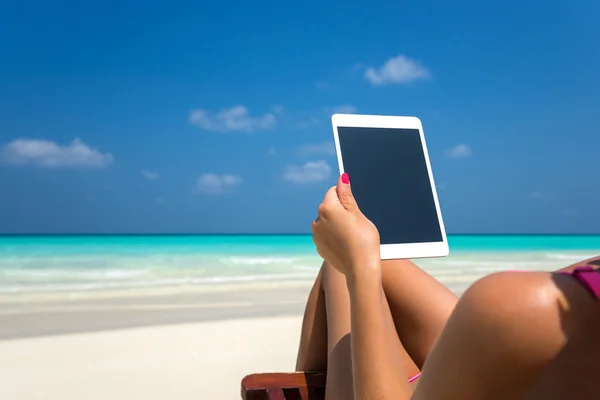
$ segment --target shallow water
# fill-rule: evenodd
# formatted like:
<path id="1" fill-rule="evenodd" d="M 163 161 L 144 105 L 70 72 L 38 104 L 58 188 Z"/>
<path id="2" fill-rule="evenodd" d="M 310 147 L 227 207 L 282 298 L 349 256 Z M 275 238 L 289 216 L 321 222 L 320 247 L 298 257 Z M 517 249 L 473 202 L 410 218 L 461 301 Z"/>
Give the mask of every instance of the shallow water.
<path id="1" fill-rule="evenodd" d="M 257 286 L 310 281 L 314 279 L 321 262 L 309 235 L 211 236 L 0 236 L 0 294 L 40 292 L 78 292 L 132 288 L 193 286 L 198 290 L 209 289 L 215 285 L 248 284 Z M 494 271 L 510 269 L 537 270 L 552 270 L 600 253 L 600 236 L 469 235 L 449 237 L 451 252 L 448 258 L 415 260 L 424 269 L 452 288 L 460 290 L 479 277 Z"/>

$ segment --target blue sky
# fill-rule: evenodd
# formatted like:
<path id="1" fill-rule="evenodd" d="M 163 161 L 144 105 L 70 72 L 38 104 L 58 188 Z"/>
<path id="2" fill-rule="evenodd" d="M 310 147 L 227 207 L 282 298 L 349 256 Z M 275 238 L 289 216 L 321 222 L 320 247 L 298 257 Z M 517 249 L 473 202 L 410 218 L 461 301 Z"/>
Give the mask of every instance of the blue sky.
<path id="1" fill-rule="evenodd" d="M 338 176 L 329 118 L 334 111 L 418 116 L 423 122 L 445 222 L 450 233 L 600 232 L 598 149 L 600 145 L 600 3 L 590 0 L 576 2 L 523 0 L 516 2 L 414 2 L 378 1 L 345 3 L 308 1 L 302 2 L 131 1 L 111 2 L 5 2 L 0 7 L 0 232 L 103 232 L 308 232 L 323 194 Z"/>

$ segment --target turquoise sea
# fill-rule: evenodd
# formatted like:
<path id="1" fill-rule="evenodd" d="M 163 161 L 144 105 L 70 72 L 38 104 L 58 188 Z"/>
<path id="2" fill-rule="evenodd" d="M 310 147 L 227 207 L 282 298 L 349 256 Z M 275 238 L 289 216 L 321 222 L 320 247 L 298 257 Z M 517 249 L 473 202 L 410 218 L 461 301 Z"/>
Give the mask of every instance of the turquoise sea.
<path id="1" fill-rule="evenodd" d="M 0 295 L 36 292 L 74 292 L 155 287 L 194 287 L 197 291 L 219 285 L 223 286 L 276 284 L 280 285 L 313 281 L 321 262 L 309 235 L 164 235 L 150 236 L 0 236 Z M 457 235 L 449 237 L 451 256 L 441 259 L 415 260 L 418 264 L 446 284 L 460 290 L 482 275 L 504 269 L 547 270 L 558 268 L 600 253 L 600 236 L 498 235 Z"/>

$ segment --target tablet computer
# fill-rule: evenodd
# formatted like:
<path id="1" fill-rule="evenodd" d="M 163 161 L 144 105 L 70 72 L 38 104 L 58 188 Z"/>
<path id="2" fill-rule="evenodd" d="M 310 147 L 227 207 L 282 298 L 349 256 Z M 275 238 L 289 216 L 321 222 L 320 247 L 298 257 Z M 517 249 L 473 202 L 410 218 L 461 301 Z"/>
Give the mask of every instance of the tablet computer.
<path id="1" fill-rule="evenodd" d="M 359 207 L 366 217 L 370 219 L 379 230 L 381 259 L 403 259 L 447 256 L 449 252 L 448 244 L 421 123 L 417 117 L 410 117 L 334 114 L 332 118 L 333 131 L 340 174 L 345 172 L 349 174 L 352 190 Z"/>

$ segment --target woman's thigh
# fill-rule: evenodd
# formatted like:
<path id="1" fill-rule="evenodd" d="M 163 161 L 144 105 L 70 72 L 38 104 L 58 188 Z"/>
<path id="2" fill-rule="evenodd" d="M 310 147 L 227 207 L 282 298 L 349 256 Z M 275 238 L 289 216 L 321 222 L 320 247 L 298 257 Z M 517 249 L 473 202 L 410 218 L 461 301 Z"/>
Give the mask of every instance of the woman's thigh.
<path id="1" fill-rule="evenodd" d="M 560 274 L 537 272 L 505 272 L 491 275 L 482 279 L 469 288 L 458 304 L 429 358 L 415 396 L 419 399 L 437 398 L 444 392 L 447 399 L 479 398 L 498 399 L 522 398 L 545 367 L 549 365 L 591 317 L 597 308 L 597 303 L 587 290 L 571 277 Z"/>
<path id="2" fill-rule="evenodd" d="M 458 299 L 456 295 L 438 281 L 409 260 L 388 260 L 382 261 L 383 281 L 384 290 L 392 315 L 397 333 L 404 347 L 419 368 L 421 368 L 447 322 L 457 303 Z"/>

